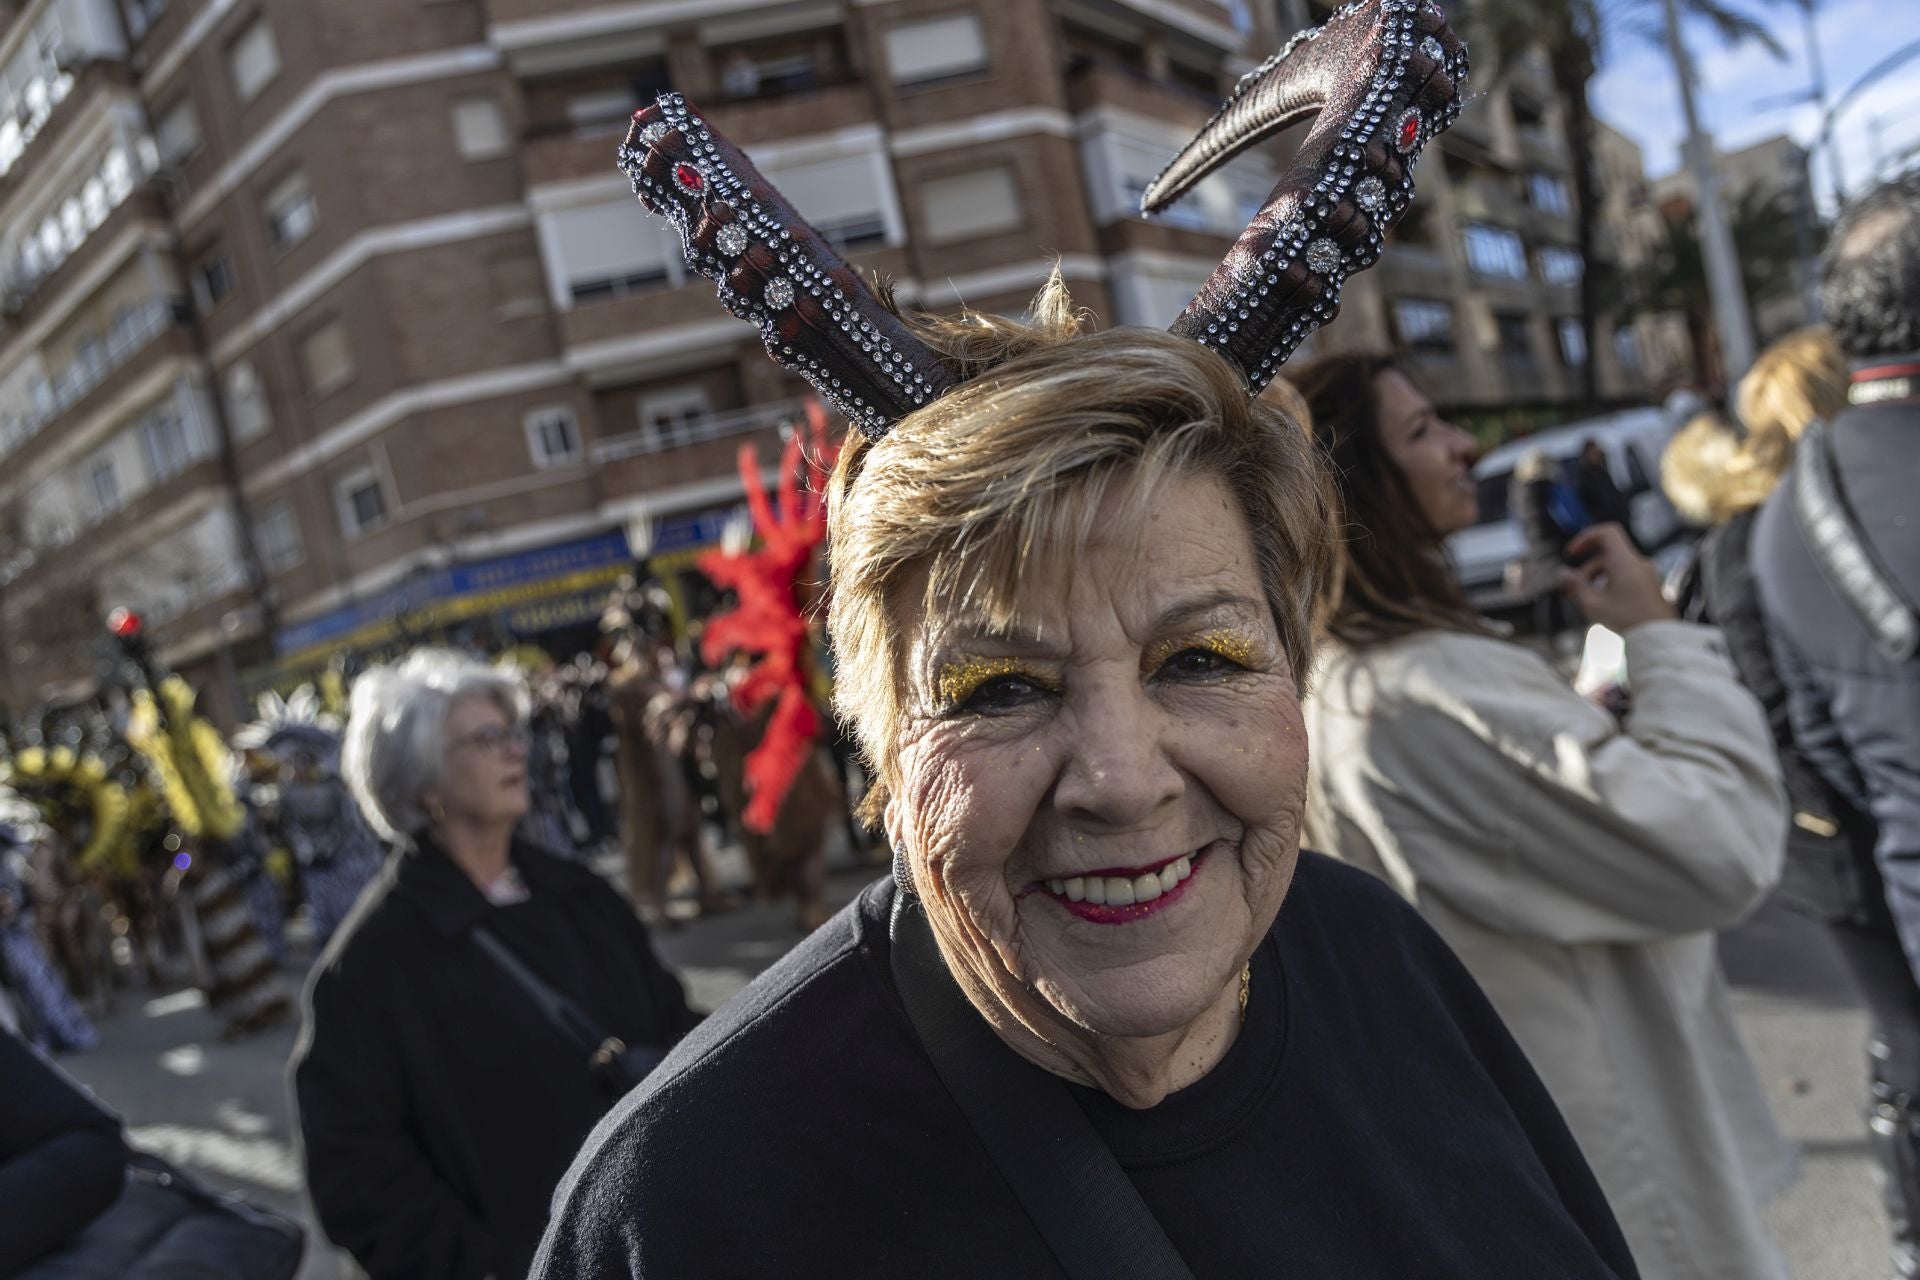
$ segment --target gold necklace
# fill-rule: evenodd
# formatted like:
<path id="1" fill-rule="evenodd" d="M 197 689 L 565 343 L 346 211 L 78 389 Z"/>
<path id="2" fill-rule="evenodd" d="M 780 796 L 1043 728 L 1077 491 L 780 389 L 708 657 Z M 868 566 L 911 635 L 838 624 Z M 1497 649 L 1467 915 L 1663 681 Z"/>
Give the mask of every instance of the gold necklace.
<path id="1" fill-rule="evenodd" d="M 1240 977 L 1239 1003 L 1240 1021 L 1243 1026 L 1247 1016 L 1250 989 L 1251 964 L 1250 960 L 1243 968 Z"/>

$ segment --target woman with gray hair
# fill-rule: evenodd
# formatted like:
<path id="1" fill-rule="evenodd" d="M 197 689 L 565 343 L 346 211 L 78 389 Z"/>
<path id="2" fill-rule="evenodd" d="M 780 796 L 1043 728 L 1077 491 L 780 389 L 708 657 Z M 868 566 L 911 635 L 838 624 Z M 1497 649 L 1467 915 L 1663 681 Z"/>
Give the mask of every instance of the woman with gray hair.
<path id="1" fill-rule="evenodd" d="M 526 690 L 518 677 L 446 649 L 424 649 L 355 683 L 342 768 L 372 825 L 399 848 L 328 945 L 309 984 L 292 1072 L 310 1192 L 323 1228 L 374 1277 L 504 1277 L 525 1274 L 546 1220 L 549 1196 L 579 1144 L 636 1075 L 643 1046 L 662 1052 L 696 1023 L 679 982 L 657 961 L 644 927 L 616 892 L 586 868 L 541 852 L 513 835 L 528 807 Z"/>

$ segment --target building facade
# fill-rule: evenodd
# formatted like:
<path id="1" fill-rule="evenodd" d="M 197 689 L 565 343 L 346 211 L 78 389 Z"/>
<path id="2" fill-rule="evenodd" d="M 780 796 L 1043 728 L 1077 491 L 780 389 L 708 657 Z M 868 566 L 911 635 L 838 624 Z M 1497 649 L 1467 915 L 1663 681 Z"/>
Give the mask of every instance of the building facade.
<path id="1" fill-rule="evenodd" d="M 1740 256 L 1747 262 L 1750 296 L 1756 285 L 1766 290 L 1764 296 L 1748 297 L 1756 341 L 1761 347 L 1799 327 L 1817 322 L 1819 312 L 1816 291 L 1818 256 L 1825 239 L 1813 188 L 1808 150 L 1783 133 L 1735 150 L 1715 153 L 1714 166 L 1720 197 Z M 1669 219 L 1691 219 L 1698 194 L 1691 172 L 1683 168 L 1655 183 L 1656 195 Z M 1756 270 L 1754 258 L 1766 262 L 1772 271 Z"/>
<path id="2" fill-rule="evenodd" d="M 1500 406 L 1572 406 L 1580 396 L 1585 362 L 1596 360 L 1600 395 L 1609 401 L 1644 395 L 1648 383 L 1637 331 L 1605 315 L 1597 331 L 1599 351 L 1589 352 L 1580 322 L 1580 283 L 1586 267 L 1578 250 L 1573 162 L 1562 109 L 1545 60 L 1536 54 L 1500 74 L 1481 51 L 1474 50 L 1472 103 L 1423 157 L 1417 176 L 1420 200 L 1393 234 L 1380 265 L 1347 285 L 1340 323 L 1320 335 L 1319 350 L 1402 350 L 1411 370 L 1436 401 L 1464 415 Z M 1322 20 L 1332 7 L 1318 0 L 1277 0 L 1276 24 L 1285 28 Z M 1611 260 L 1618 252 L 1603 219 L 1597 250 Z"/>
<path id="3" fill-rule="evenodd" d="M 299 673 L 344 646 L 367 650 L 453 624 L 488 627 L 502 640 L 587 631 L 609 584 L 642 552 L 671 578 L 734 520 L 739 446 L 754 443 L 769 462 L 805 388 L 765 359 L 753 330 L 725 315 L 612 165 L 632 110 L 669 88 L 697 103 L 855 264 L 889 278 L 906 304 L 1017 314 L 1054 267 L 1101 322 L 1166 325 L 1186 303 L 1269 192 L 1287 148 L 1244 157 L 1159 220 L 1138 215 L 1139 193 L 1278 32 L 1320 16 L 1228 0 L 327 0 L 26 0 L 0 34 L 0 181 L 7 312 L 0 336 L 0 515 L 13 520 L 0 573 L 8 684 L 15 701 L 87 672 L 76 640 L 112 604 L 143 611 L 165 658 L 216 688 L 238 688 L 235 673 Z M 1440 398 L 1466 404 L 1566 395 L 1574 296 L 1568 185 L 1550 96 L 1535 85 L 1476 104 L 1422 170 L 1423 212 L 1377 269 L 1348 289 L 1342 343 L 1410 346 Z"/>

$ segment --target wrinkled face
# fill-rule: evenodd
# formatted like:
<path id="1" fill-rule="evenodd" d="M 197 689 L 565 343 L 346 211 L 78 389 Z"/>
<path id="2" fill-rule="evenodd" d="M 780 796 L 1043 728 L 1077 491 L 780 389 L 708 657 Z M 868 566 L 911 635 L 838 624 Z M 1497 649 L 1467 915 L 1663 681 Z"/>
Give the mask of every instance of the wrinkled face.
<path id="1" fill-rule="evenodd" d="M 448 710 L 445 732 L 446 750 L 441 779 L 427 796 L 429 812 L 433 812 L 435 800 L 451 821 L 483 826 L 516 822 L 529 808 L 526 765 L 527 743 L 524 729 L 513 722 L 493 700 L 482 696 L 456 699 Z"/>
<path id="2" fill-rule="evenodd" d="M 1375 383 L 1380 403 L 1378 432 L 1383 449 L 1404 478 L 1433 529 L 1443 537 L 1472 526 L 1478 518 L 1477 491 L 1471 468 L 1478 449 L 1472 436 L 1439 416 L 1431 401 L 1396 369 L 1378 374 Z"/>
<path id="3" fill-rule="evenodd" d="M 948 957 L 1028 1027 L 1042 1029 L 1062 1017 L 1100 1035 L 1157 1036 L 1189 1026 L 1219 997 L 1276 917 L 1296 864 L 1308 753 L 1298 692 L 1256 570 L 1247 524 L 1230 492 L 1212 477 L 1165 480 L 1145 520 L 1100 518 L 1078 557 L 1029 570 L 1013 634 L 996 634 L 971 612 L 919 609 L 926 579 L 906 584 L 905 714 L 886 824 L 896 847 L 904 850 Z"/>

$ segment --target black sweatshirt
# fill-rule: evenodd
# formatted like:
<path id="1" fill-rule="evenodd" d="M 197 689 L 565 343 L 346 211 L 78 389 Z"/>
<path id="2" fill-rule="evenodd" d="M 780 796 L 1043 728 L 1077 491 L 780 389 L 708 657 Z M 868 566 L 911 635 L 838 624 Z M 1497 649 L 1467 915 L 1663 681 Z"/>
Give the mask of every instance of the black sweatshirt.
<path id="1" fill-rule="evenodd" d="M 127 1156 L 118 1121 L 21 1040 L 0 1027 L 0 1276 L 9 1276 L 71 1239 L 122 1194 Z"/>
<path id="2" fill-rule="evenodd" d="M 1637 1274 L 1608 1206 L 1552 1101 L 1478 988 L 1435 934 L 1386 886 L 1323 857 L 1305 855 L 1274 929 L 1254 959 L 1249 1019 L 1226 1059 L 1206 1078 L 1147 1111 L 1131 1111 L 1096 1090 L 1068 1086 L 1198 1279 L 1286 1276 L 1301 1280 L 1625 1278 Z M 1057 1263 L 942 1086 L 914 1035 L 892 984 L 887 923 L 894 887 L 880 882 L 707 1021 L 597 1129 L 562 1185 L 533 1276 L 547 1280 L 632 1276 L 1061 1276 Z"/>

